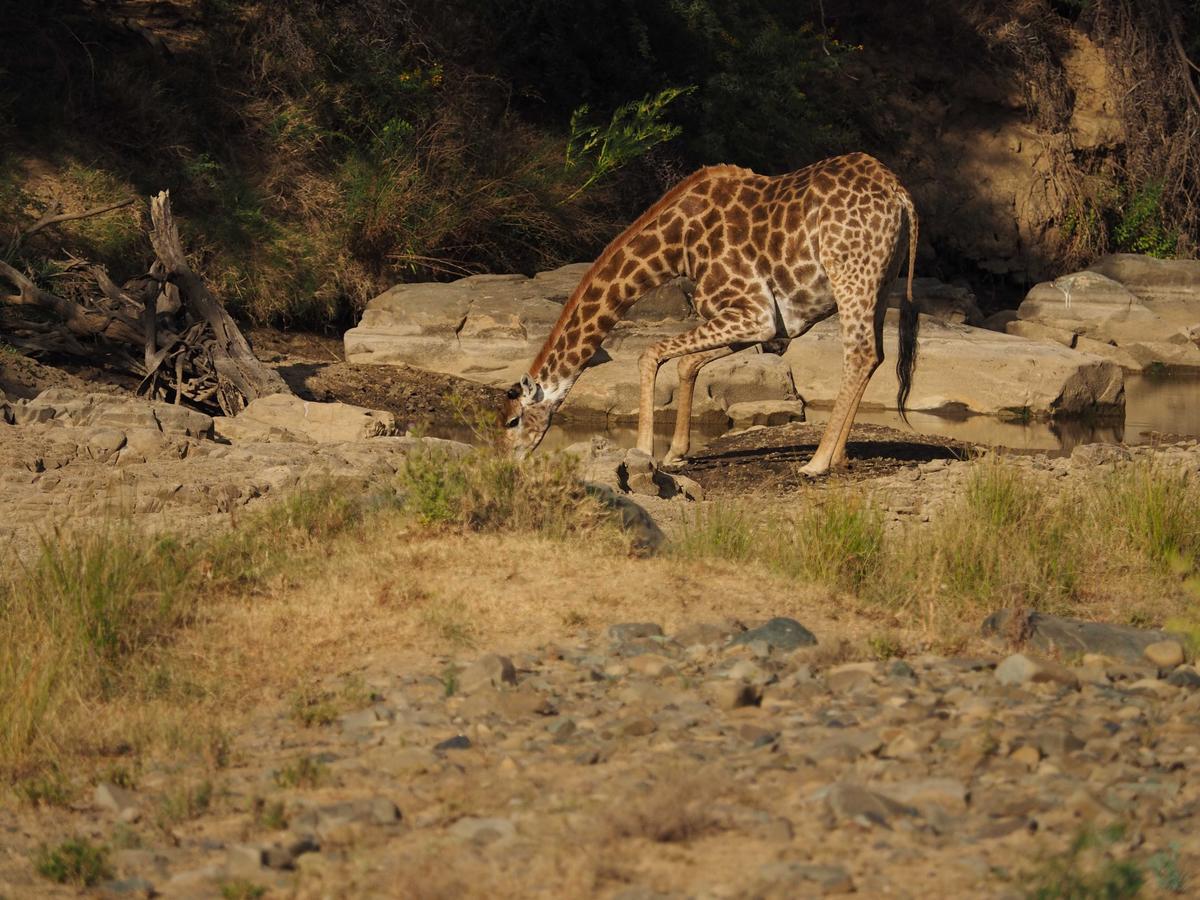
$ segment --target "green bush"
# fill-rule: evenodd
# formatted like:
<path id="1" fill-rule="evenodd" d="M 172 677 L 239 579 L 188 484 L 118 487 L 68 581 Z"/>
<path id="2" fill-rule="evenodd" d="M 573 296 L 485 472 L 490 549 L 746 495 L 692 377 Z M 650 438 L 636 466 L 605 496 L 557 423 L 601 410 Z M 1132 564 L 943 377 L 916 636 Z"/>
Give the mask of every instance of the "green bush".
<path id="1" fill-rule="evenodd" d="M 42 846 L 34 856 L 34 867 L 38 874 L 54 882 L 82 887 L 90 887 L 112 876 L 112 870 L 108 860 L 107 848 L 95 846 L 85 838 L 77 837 L 65 841 L 53 848 Z"/>

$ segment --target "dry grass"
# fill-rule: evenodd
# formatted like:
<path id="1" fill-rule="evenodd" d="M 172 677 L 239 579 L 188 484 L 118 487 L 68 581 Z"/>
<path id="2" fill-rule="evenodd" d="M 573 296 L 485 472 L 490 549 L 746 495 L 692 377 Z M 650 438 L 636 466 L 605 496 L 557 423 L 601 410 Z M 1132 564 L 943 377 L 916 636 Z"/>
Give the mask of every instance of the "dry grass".
<path id="1" fill-rule="evenodd" d="M 671 769 L 661 773 L 652 782 L 640 784 L 635 792 L 611 804 L 600 824 L 607 840 L 642 839 L 660 843 L 688 842 L 721 828 L 722 821 L 713 808 L 725 788 L 727 776 L 718 772 L 702 772 Z"/>
<path id="2" fill-rule="evenodd" d="M 579 502 L 565 470 L 544 460 L 514 471 L 486 457 L 449 461 L 418 458 L 397 487 L 326 487 L 299 494 L 216 539 L 187 546 L 119 531 L 48 545 L 42 558 L 0 585 L 0 770 L 29 802 L 52 803 L 79 787 L 71 780 L 103 769 L 121 745 L 146 754 L 199 759 L 211 776 L 225 765 L 240 716 L 272 695 L 302 723 L 317 728 L 357 702 L 361 681 L 323 679 L 374 665 L 441 665 L 486 651 L 509 653 L 619 621 L 657 621 L 667 630 L 733 616 L 750 623 L 780 614 L 798 618 L 823 639 L 808 662 L 823 666 L 853 658 L 887 658 L 921 646 L 963 647 L 985 611 L 1013 603 L 1111 621 L 1195 622 L 1195 601 L 1185 588 L 1200 559 L 1200 490 L 1189 474 L 1139 462 L 1062 496 L 1046 495 L 1031 475 L 1001 464 L 980 465 L 960 497 L 934 523 L 881 533 L 881 516 L 868 499 L 829 492 L 792 523 L 772 513 L 755 522 L 747 510 L 712 506 L 681 534 L 678 554 L 638 559 L 587 502 Z"/>

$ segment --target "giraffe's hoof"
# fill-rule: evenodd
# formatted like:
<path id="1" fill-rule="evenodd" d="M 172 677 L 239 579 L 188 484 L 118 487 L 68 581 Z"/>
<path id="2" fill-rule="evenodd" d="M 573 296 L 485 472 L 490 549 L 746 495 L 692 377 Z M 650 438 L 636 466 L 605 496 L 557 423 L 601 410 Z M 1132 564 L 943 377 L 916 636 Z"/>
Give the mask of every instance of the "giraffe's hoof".
<path id="1" fill-rule="evenodd" d="M 815 467 L 810 464 L 802 467 L 797 470 L 801 476 L 811 479 L 826 476 L 829 471 L 827 468 Z"/>
<path id="2" fill-rule="evenodd" d="M 667 469 L 675 469 L 683 467 L 687 462 L 686 457 L 680 454 L 676 454 L 668 452 L 661 462 L 660 467 Z"/>

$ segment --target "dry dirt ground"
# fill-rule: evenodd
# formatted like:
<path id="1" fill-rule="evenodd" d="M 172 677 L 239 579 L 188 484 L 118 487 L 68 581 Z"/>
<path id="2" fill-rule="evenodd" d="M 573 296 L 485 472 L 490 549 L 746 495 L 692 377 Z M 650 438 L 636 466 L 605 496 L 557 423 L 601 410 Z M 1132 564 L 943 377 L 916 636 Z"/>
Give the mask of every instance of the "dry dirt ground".
<path id="1" fill-rule="evenodd" d="M 1036 663 L 974 638 L 956 656 L 928 652 L 919 617 L 846 604 L 843 597 L 751 566 L 622 555 L 605 546 L 525 536 L 423 533 L 392 522 L 365 541 L 315 548 L 311 564 L 239 604 L 225 604 L 186 633 L 177 652 L 191 667 L 187 700 L 132 709 L 101 702 L 94 711 L 95 754 L 66 773 L 74 788 L 63 803 L 38 806 L 6 796 L 0 804 L 0 897 L 78 896 L 79 886 L 51 882 L 34 871 L 39 850 L 78 836 L 106 852 L 91 893 L 123 897 L 603 897 L 607 898 L 1020 897 L 1055 888 L 1042 896 L 1135 896 L 1103 891 L 1139 872 L 1143 896 L 1186 896 L 1200 883 L 1200 782 L 1193 765 L 1200 732 L 1200 673 L 1176 660 L 1072 655 L 1066 664 Z M 447 415 L 450 380 L 402 370 L 346 366 L 334 342 L 259 334 L 256 348 L 310 396 L 394 410 L 407 422 Z M 854 433 L 852 479 L 871 481 L 894 516 L 934 515 L 922 498 L 951 492 L 962 477 L 964 446 L 863 428 Z M 711 496 L 784 495 L 818 431 L 791 425 L 714 441 L 686 470 Z M 42 376 L 67 389 L 96 384 L 3 358 L 0 385 L 12 397 Z M 263 458 L 211 459 L 190 450 L 174 462 L 225 479 L 234 464 L 255 472 Z M 342 450 L 336 459 L 313 456 L 314 472 L 338 465 L 383 473 L 395 463 Z M 1071 475 L 1072 460 L 1039 460 L 1048 480 Z M 112 463 L 77 453 L 64 469 Z"/>

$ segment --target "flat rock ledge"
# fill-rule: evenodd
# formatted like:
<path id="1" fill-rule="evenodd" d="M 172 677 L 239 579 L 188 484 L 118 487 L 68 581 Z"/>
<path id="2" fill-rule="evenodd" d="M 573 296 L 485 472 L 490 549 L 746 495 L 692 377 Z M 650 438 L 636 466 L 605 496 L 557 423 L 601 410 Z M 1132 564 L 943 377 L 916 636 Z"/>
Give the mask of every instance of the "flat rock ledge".
<path id="1" fill-rule="evenodd" d="M 1009 334 L 1054 344 L 1108 359 L 1126 371 L 1139 372 L 1155 366 L 1200 368 L 1200 260 L 1163 260 L 1132 254 L 1114 254 L 1103 258 L 1088 269 L 1035 285 L 1022 303 L 1015 318 L 1004 326 Z"/>
<path id="2" fill-rule="evenodd" d="M 1052 342 L 974 327 L 984 321 L 968 290 L 929 279 L 918 279 L 914 292 L 922 317 L 918 369 L 908 407 L 937 414 L 1037 418 L 1121 414 L 1125 405 L 1122 367 L 1105 352 L 1095 355 Z M 588 267 L 578 263 L 529 278 L 518 275 L 473 276 L 450 283 L 397 285 L 370 302 L 359 325 L 345 334 L 346 358 L 351 363 L 405 364 L 494 386 L 509 386 L 525 372 L 561 312 L 561 306 Z M 692 419 L 699 422 L 772 424 L 802 418 L 805 405 L 832 407 L 841 376 L 841 350 L 836 316 L 791 343 L 783 357 L 750 349 L 704 368 L 698 381 Z M 673 282 L 642 297 L 608 337 L 593 363 L 583 372 L 560 412 L 575 421 L 614 423 L 635 420 L 638 406 L 638 355 L 651 344 L 696 326 L 685 282 Z M 892 365 L 882 365 L 863 400 L 866 408 L 894 409 L 897 390 Z M 675 364 L 667 363 L 660 372 L 654 396 L 657 410 L 674 409 L 678 383 Z M 896 312 L 890 311 L 885 329 L 885 352 L 894 360 L 897 337 Z"/>

